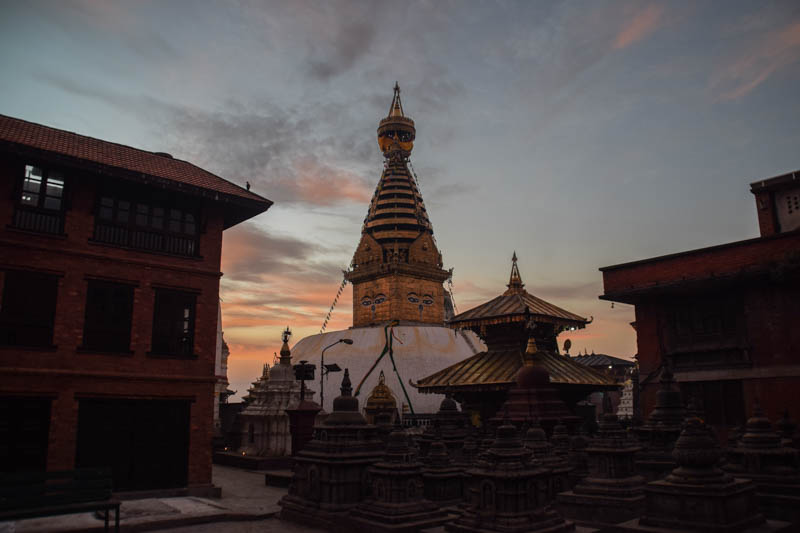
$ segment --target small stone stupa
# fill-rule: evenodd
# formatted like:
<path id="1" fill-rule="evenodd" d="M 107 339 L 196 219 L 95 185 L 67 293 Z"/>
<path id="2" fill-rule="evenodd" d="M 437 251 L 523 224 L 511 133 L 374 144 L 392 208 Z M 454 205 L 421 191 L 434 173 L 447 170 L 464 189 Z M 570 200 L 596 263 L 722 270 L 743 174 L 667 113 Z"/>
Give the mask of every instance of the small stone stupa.
<path id="1" fill-rule="evenodd" d="M 480 457 L 475 468 L 468 470 L 468 484 L 469 498 L 459 518 L 445 526 L 447 531 L 460 532 L 502 532 L 506 533 L 539 532 L 555 533 L 574 530 L 574 524 L 567 521 L 550 506 L 548 491 L 551 472 L 532 457 L 532 452 L 524 447 L 514 426 L 505 420 L 498 429 L 494 445 Z"/>
<path id="2" fill-rule="evenodd" d="M 755 484 L 759 507 L 767 518 L 800 523 L 800 471 L 798 463 L 798 451 L 783 445 L 779 434 L 774 431 L 771 424 L 758 403 L 754 407 L 752 417 L 747 421 L 744 432 L 736 446 L 727 450 L 727 463 L 722 468 L 737 478 L 751 479 Z"/>
<path id="3" fill-rule="evenodd" d="M 533 460 L 538 461 L 543 467 L 548 468 L 551 472 L 551 481 L 549 489 L 549 496 L 550 500 L 554 500 L 556 495 L 560 492 L 567 490 L 571 487 L 570 480 L 570 473 L 572 469 L 568 462 L 566 457 L 556 453 L 552 444 L 548 441 L 545 433 L 538 421 L 534 419 L 529 428 L 525 433 L 524 446 L 532 452 Z"/>
<path id="4" fill-rule="evenodd" d="M 438 505 L 424 498 L 421 464 L 415 460 L 408 443 L 409 436 L 400 427 L 396 427 L 390 435 L 384 458 L 369 468 L 371 484 L 371 495 L 351 511 L 350 522 L 354 531 L 367 532 L 387 531 L 394 532 L 411 532 L 440 526 L 449 519 L 449 515 L 439 509 Z"/>
<path id="5" fill-rule="evenodd" d="M 365 419 L 371 424 L 376 424 L 379 422 L 392 425 L 399 420 L 399 415 L 397 409 L 397 402 L 391 389 L 387 386 L 384 372 L 381 369 L 378 384 L 373 388 L 365 403 L 364 410 Z"/>
<path id="6" fill-rule="evenodd" d="M 278 504 L 282 507 L 281 518 L 304 523 L 313 527 L 334 528 L 346 518 L 348 512 L 368 496 L 370 489 L 368 467 L 380 460 L 383 454 L 383 444 L 377 437 L 377 427 L 367 424 L 358 407 L 358 400 L 352 396 L 352 388 L 348 369 L 345 369 L 340 396 L 334 399 L 332 412 L 323 423 L 314 427 L 314 437 L 296 456 L 293 476 L 288 493 Z"/>
<path id="7" fill-rule="evenodd" d="M 301 383 L 296 380 L 291 362 L 292 358 L 288 343 L 291 333 L 288 326 L 282 335 L 283 344 L 280 353 L 280 360 L 278 364 L 271 367 L 264 365 L 261 378 L 255 382 L 250 390 L 247 406 L 238 414 L 242 432 L 240 452 L 249 456 L 289 456 L 292 450 L 289 420 L 286 410 L 296 408 L 300 402 Z M 305 393 L 306 400 L 312 400 L 314 392 L 306 388 Z"/>
<path id="8" fill-rule="evenodd" d="M 565 516 L 578 522 L 594 525 L 610 525 L 629 520 L 640 515 L 644 508 L 644 478 L 635 472 L 634 455 L 642 449 L 633 441 L 620 426 L 617 416 L 612 412 L 610 401 L 607 396 L 604 407 L 605 411 L 599 425 L 598 433 L 591 440 L 586 449 L 589 471 L 589 475 L 578 483 L 572 491 L 562 492 L 557 496 L 558 508 Z"/>
<path id="9" fill-rule="evenodd" d="M 686 414 L 686 410 L 682 402 L 680 391 L 676 390 L 674 377 L 669 367 L 665 366 L 662 371 L 660 381 L 660 388 L 656 395 L 655 406 L 644 424 L 634 430 L 643 447 L 642 451 L 638 453 L 635 460 L 638 471 L 648 482 L 661 479 L 671 472 L 677 465 L 672 456 L 672 451 L 675 443 L 680 435 Z"/>
<path id="10" fill-rule="evenodd" d="M 461 449 L 467 434 L 469 423 L 468 415 L 458 410 L 458 404 L 450 396 L 446 395 L 433 419 L 434 423 L 427 428 L 419 440 L 421 458 L 425 458 L 433 441 L 440 438 L 445 445 L 446 449 L 451 461 L 458 462 L 460 458 Z"/>
<path id="11" fill-rule="evenodd" d="M 712 433 L 698 417 L 690 417 L 672 451 L 678 467 L 664 479 L 648 483 L 645 489 L 646 497 L 646 509 L 642 517 L 616 526 L 614 532 L 693 531 L 728 533 L 764 533 L 776 531 L 796 531 L 787 522 L 767 522 L 758 509 L 754 484 L 750 480 L 734 478 L 716 467 L 722 453 Z"/>
<path id="12" fill-rule="evenodd" d="M 461 466 L 453 464 L 446 446 L 441 438 L 441 433 L 437 432 L 435 440 L 430 444 L 423 469 L 423 476 L 425 497 L 443 508 L 456 506 L 463 501 L 463 476 L 464 470 Z"/>

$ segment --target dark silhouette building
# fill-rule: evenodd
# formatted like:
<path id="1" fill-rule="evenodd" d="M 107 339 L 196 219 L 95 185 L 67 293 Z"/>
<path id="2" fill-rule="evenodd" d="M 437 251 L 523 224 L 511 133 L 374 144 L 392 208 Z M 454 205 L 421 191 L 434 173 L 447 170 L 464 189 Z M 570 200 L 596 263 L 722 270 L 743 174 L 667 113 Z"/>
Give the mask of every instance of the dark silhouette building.
<path id="1" fill-rule="evenodd" d="M 800 307 L 800 173 L 795 172 L 751 184 L 751 191 L 755 195 L 761 237 L 602 268 L 605 292 L 600 298 L 635 305 L 642 411 L 645 415 L 653 409 L 659 385 L 659 376 L 665 362 L 669 363 L 686 402 L 691 395 L 700 404 L 708 422 L 720 430 L 723 439 L 730 428 L 743 425 L 757 398 L 770 418 L 778 418 L 787 406 L 791 416 L 797 417 L 796 391 L 800 383 L 800 330 L 797 326 Z"/>
<path id="2" fill-rule="evenodd" d="M 197 494 L 211 489 L 211 452 L 222 231 L 267 210 L 272 202 L 191 164 L 164 153 L 149 152 L 0 115 L 0 406 L 0 471 L 61 470 L 92 466 L 112 466 L 114 490 L 140 490 L 186 487 Z"/>

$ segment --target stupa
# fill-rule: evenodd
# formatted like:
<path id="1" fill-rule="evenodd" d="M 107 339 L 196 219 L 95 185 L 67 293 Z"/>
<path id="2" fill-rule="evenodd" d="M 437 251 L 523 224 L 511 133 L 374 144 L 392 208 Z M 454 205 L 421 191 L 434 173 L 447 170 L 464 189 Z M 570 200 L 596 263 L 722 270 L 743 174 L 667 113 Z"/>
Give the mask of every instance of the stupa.
<path id="1" fill-rule="evenodd" d="M 249 392 L 247 406 L 238 414 L 242 434 L 240 452 L 245 455 L 262 457 L 290 455 L 292 450 L 289 420 L 286 410 L 296 408 L 300 402 L 301 383 L 296 380 L 292 365 L 292 355 L 288 345 L 291 332 L 287 326 L 282 335 L 282 344 L 279 363 L 271 367 L 265 364 L 262 375 L 253 385 Z M 306 387 L 305 400 L 312 400 L 314 393 Z"/>
<path id="2" fill-rule="evenodd" d="M 646 508 L 642 517 L 614 526 L 615 533 L 638 532 L 696 531 L 724 533 L 765 533 L 777 531 L 797 531 L 788 522 L 766 521 L 758 509 L 754 484 L 750 480 L 732 477 L 717 467 L 722 452 L 712 433 L 699 417 L 689 417 L 673 450 L 678 467 L 664 479 L 648 483 L 645 488 Z"/>
<path id="3" fill-rule="evenodd" d="M 441 439 L 442 434 L 438 433 L 436 438 L 430 446 L 423 469 L 423 477 L 425 494 L 426 498 L 437 503 L 441 508 L 454 507 L 463 501 L 463 475 L 464 469 L 452 462 L 445 444 Z"/>
<path id="4" fill-rule="evenodd" d="M 467 415 L 459 410 L 456 402 L 448 395 L 442 401 L 433 419 L 433 424 L 428 426 L 419 440 L 420 454 L 423 459 L 426 457 L 431 443 L 438 439 L 442 440 L 445 445 L 450 460 L 456 462 L 460 461 L 460 455 L 470 424 Z"/>
<path id="5" fill-rule="evenodd" d="M 387 117 L 381 119 L 378 130 L 378 143 L 384 157 L 384 167 L 362 227 L 361 237 L 350 267 L 345 276 L 353 291 L 353 326 L 349 330 L 325 332 L 302 339 L 292 348 L 296 358 L 317 362 L 323 349 L 343 337 L 351 338 L 354 344 L 326 351 L 326 361 L 349 368 L 356 386 L 355 395 L 372 390 L 378 383 L 380 371 L 385 372 L 385 383 L 393 392 L 402 414 L 404 404 L 413 413 L 433 413 L 439 407 L 442 395 L 424 395 L 408 386 L 409 381 L 416 381 L 436 370 L 471 356 L 484 348 L 481 342 L 472 332 L 453 330 L 445 327 L 446 309 L 453 307 L 443 283 L 451 277 L 453 271 L 444 269 L 442 256 L 433 235 L 433 228 L 415 177 L 408 165 L 416 134 L 415 122 L 405 114 L 397 84 Z M 323 384 L 326 398 L 334 396 L 333 384 Z"/>
<path id="6" fill-rule="evenodd" d="M 399 418 L 399 414 L 397 410 L 397 403 L 393 393 L 390 388 L 386 385 L 384 372 L 381 369 L 378 384 L 373 388 L 365 403 L 364 412 L 365 417 L 368 423 L 382 425 L 393 425 Z"/>
<path id="7" fill-rule="evenodd" d="M 367 497 L 370 491 L 368 468 L 383 457 L 383 444 L 377 437 L 377 427 L 367 424 L 358 407 L 358 400 L 352 396 L 352 387 L 348 369 L 345 369 L 340 396 L 333 400 L 333 412 L 326 417 L 325 422 L 314 427 L 314 438 L 296 455 L 293 475 L 288 494 L 280 500 L 281 518 L 304 523 L 314 527 L 331 528 L 340 527 L 350 511 Z"/>
<path id="8" fill-rule="evenodd" d="M 589 471 L 589 475 L 575 485 L 571 491 L 563 492 L 557 495 L 558 508 L 564 516 L 583 524 L 598 525 L 612 525 L 637 517 L 644 510 L 644 478 L 635 472 L 634 455 L 642 449 L 634 441 L 620 426 L 617 415 L 613 414 L 609 399 L 607 399 L 597 434 L 590 441 L 586 449 Z"/>
<path id="9" fill-rule="evenodd" d="M 800 467 L 798 450 L 783 445 L 780 435 L 774 431 L 770 422 L 757 402 L 755 403 L 752 416 L 746 423 L 745 429 L 736 446 L 727 450 L 727 461 L 723 469 L 736 477 L 750 479 L 755 483 L 759 507 L 767 518 L 796 522 L 800 529 Z"/>
<path id="10" fill-rule="evenodd" d="M 670 367 L 666 364 L 662 370 L 660 381 L 660 388 L 656 395 L 655 407 L 648 417 L 646 423 L 634 430 L 643 448 L 637 455 L 635 460 L 638 471 L 648 482 L 663 478 L 677 466 L 672 455 L 674 445 L 680 435 L 686 414 L 686 410 L 682 402 L 681 394 L 677 387 Z"/>
<path id="11" fill-rule="evenodd" d="M 574 530 L 574 524 L 567 521 L 551 507 L 548 491 L 551 472 L 532 457 L 532 452 L 523 446 L 516 428 L 506 420 L 498 429 L 494 445 L 479 458 L 475 467 L 468 470 L 468 503 L 463 506 L 461 517 L 445 526 L 447 531 L 458 532 L 502 532 L 506 533 L 539 532 L 555 533 Z"/>
<path id="12" fill-rule="evenodd" d="M 390 435 L 384 458 L 369 468 L 371 487 L 371 495 L 351 511 L 349 523 L 354 531 L 363 532 L 414 532 L 439 526 L 449 519 L 449 515 L 440 509 L 436 503 L 426 500 L 424 496 L 421 464 L 414 459 L 408 444 L 408 436 L 400 427 L 396 427 Z"/>

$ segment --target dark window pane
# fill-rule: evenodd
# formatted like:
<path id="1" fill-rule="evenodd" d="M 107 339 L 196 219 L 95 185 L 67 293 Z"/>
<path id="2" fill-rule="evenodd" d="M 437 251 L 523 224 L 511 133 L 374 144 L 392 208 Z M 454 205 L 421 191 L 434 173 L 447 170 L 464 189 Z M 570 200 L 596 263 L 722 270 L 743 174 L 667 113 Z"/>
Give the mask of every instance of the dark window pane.
<path id="1" fill-rule="evenodd" d="M 142 204 L 137 204 L 136 224 L 140 226 L 146 226 L 148 222 L 148 218 L 149 206 Z"/>
<path id="2" fill-rule="evenodd" d="M 154 353 L 189 356 L 193 354 L 193 343 L 195 316 L 195 295 L 178 291 L 164 290 L 157 290 L 156 295 L 153 324 L 152 350 Z"/>
<path id="3" fill-rule="evenodd" d="M 86 348 L 99 350 L 120 351 L 127 351 L 130 347 L 130 337 L 133 301 L 133 287 L 125 285 L 90 280 L 87 291 L 87 295 L 83 343 Z"/>
<path id="4" fill-rule="evenodd" d="M 59 198 L 45 197 L 44 204 L 45 209 L 55 210 L 59 210 L 61 207 L 61 199 Z"/>
<path id="5" fill-rule="evenodd" d="M 6 271 L 5 276 L 2 303 L 0 310 L 0 344 L 28 346 L 48 346 L 52 344 L 54 319 L 58 284 L 58 277 L 39 273 L 16 271 Z"/>
<path id="6" fill-rule="evenodd" d="M 185 233 L 192 235 L 194 235 L 196 230 L 195 223 L 195 219 L 193 215 L 189 213 L 186 213 L 185 218 Z"/>
<path id="7" fill-rule="evenodd" d="M 47 180 L 46 191 L 47 195 L 52 197 L 61 198 L 63 195 L 64 182 L 61 178 L 59 174 L 51 172 Z"/>

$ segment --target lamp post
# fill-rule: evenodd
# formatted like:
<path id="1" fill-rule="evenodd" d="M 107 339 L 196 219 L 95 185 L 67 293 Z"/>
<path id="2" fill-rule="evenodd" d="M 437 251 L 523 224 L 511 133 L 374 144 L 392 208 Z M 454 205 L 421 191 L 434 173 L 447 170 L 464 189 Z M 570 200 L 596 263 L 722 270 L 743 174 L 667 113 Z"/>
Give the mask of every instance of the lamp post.
<path id="1" fill-rule="evenodd" d="M 323 378 L 330 372 L 336 372 L 342 370 L 336 364 L 326 365 L 324 363 L 324 354 L 326 350 L 340 343 L 344 343 L 349 345 L 353 345 L 353 340 L 348 338 L 343 338 L 323 348 L 321 355 L 320 376 L 320 405 L 324 411 L 324 387 Z"/>

